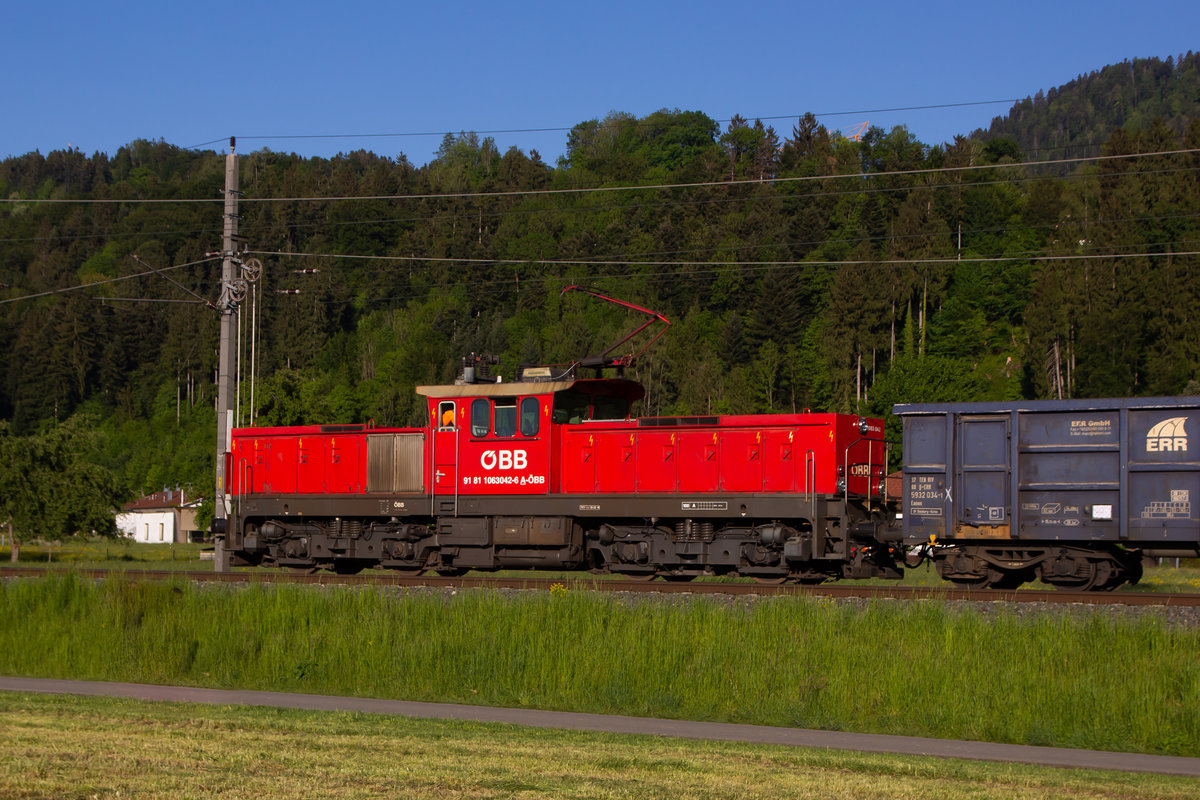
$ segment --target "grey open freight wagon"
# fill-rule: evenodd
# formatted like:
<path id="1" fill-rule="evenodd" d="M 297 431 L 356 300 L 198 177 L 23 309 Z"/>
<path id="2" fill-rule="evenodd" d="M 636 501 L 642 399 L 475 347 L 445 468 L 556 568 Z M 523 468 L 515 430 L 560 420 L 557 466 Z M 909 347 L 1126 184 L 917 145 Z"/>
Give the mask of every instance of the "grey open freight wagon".
<path id="1" fill-rule="evenodd" d="M 903 419 L 903 528 L 906 545 L 925 544 L 942 577 L 959 585 L 1012 588 L 1035 578 L 1062 588 L 1107 590 L 1140 579 L 1143 556 L 1197 556 L 1200 547 L 1200 397 L 1147 398 L 896 405 L 893 412 Z"/>

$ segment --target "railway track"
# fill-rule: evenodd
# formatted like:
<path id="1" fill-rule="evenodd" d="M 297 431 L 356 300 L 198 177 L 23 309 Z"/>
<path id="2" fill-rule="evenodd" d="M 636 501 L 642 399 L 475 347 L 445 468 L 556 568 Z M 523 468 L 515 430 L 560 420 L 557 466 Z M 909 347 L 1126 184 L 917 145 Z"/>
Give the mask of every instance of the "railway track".
<path id="1" fill-rule="evenodd" d="M 184 578 L 197 583 L 271 583 L 436 588 L 480 588 L 547 591 L 556 586 L 572 590 L 667 594 L 757 596 L 799 596 L 841 598 L 1064 604 L 1200 607 L 1200 593 L 1136 592 L 1076 592 L 1026 589 L 1022 590 L 968 589 L 899 585 L 772 585 L 753 582 L 715 581 L 672 582 L 668 581 L 633 581 L 617 578 L 573 577 L 569 578 L 472 576 L 450 577 L 434 575 L 365 574 L 345 575 L 323 572 L 308 574 L 245 571 L 224 573 L 187 571 L 78 569 L 70 571 L 83 577 L 99 580 L 117 574 L 132 581 L 157 581 Z M 68 569 L 33 567 L 0 567 L 0 578 L 38 577 L 66 573 Z"/>

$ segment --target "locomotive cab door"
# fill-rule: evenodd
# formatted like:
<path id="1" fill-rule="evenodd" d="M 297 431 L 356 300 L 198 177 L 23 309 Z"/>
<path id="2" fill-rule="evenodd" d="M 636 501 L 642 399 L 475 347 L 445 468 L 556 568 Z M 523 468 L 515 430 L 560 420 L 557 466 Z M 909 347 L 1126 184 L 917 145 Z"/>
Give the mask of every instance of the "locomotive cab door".
<path id="1" fill-rule="evenodd" d="M 459 410 L 454 400 L 441 400 L 434 411 L 434 423 L 431 485 L 436 499 L 439 495 L 442 501 L 450 504 L 449 510 L 453 510 L 457 495 L 458 456 L 459 450 Z M 441 509 L 440 502 L 435 502 L 435 508 Z"/>

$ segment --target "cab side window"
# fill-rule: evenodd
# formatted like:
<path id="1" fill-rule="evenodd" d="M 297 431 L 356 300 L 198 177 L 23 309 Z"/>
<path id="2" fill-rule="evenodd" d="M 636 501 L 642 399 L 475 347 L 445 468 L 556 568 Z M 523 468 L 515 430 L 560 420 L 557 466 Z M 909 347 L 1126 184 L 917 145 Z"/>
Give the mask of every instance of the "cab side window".
<path id="1" fill-rule="evenodd" d="M 516 435 L 517 425 L 517 406 L 515 398 L 496 398 L 494 402 L 494 427 L 496 437 L 512 437 Z"/>
<path id="2" fill-rule="evenodd" d="M 523 436 L 531 437 L 537 435 L 539 431 L 540 415 L 540 405 L 538 399 L 534 397 L 526 397 L 521 400 L 520 407 L 520 431 Z"/>
<path id="3" fill-rule="evenodd" d="M 629 403 L 624 397 L 596 396 L 594 400 L 594 418 L 600 420 L 618 420 L 627 419 L 629 412 Z"/>
<path id="4" fill-rule="evenodd" d="M 438 426 L 439 430 L 454 430 L 456 427 L 455 410 L 455 405 L 453 401 L 441 401 L 438 407 Z"/>
<path id="5" fill-rule="evenodd" d="M 588 418 L 590 399 L 586 393 L 570 390 L 556 393 L 554 400 L 553 422 L 560 424 L 566 423 L 577 424 Z"/>
<path id="6" fill-rule="evenodd" d="M 471 436 L 477 438 L 481 438 L 488 435 L 490 428 L 490 404 L 488 400 L 481 398 L 473 400 L 471 407 Z"/>

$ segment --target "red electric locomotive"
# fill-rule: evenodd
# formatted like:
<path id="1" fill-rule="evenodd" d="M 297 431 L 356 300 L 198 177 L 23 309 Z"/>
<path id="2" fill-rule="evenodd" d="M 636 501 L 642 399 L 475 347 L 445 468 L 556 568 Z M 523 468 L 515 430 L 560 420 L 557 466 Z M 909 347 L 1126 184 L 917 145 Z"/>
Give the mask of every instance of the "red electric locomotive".
<path id="1" fill-rule="evenodd" d="M 562 368 L 523 368 L 514 383 L 489 377 L 486 360 L 469 356 L 455 385 L 416 387 L 427 400 L 426 424 L 419 428 L 376 428 L 366 425 L 235 429 L 227 468 L 230 511 L 224 544 L 235 563 L 356 572 L 366 567 L 443 573 L 520 568 L 616 572 L 632 578 L 689 579 L 702 574 L 748 575 L 763 581 L 818 581 L 840 577 L 900 577 L 900 530 L 888 524 L 883 420 L 843 414 L 730 415 L 634 418 L 631 407 L 644 395 L 641 385 L 621 377 L 599 377 L 602 368 L 628 366 L 632 358 L 602 355 Z M 579 375 L 593 367 L 598 378 Z"/>

